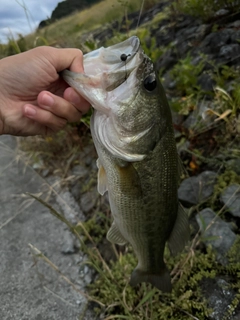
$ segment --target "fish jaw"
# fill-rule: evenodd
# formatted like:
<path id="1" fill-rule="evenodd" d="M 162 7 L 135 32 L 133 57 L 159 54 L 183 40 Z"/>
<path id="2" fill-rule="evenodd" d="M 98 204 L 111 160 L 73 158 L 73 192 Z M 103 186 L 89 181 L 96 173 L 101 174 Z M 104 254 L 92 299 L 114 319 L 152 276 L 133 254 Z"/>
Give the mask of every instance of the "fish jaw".
<path id="1" fill-rule="evenodd" d="M 117 104 L 119 97 L 130 90 L 134 93 L 137 88 L 137 79 L 131 74 L 142 62 L 144 58 L 144 54 L 142 49 L 140 46 L 140 41 L 138 37 L 134 36 L 122 42 L 107 48 L 101 48 L 84 55 L 84 73 L 75 73 L 68 70 L 64 70 L 61 75 L 68 84 L 72 87 L 90 103 L 94 109 L 99 111 L 108 115 L 111 109 L 117 109 L 118 105 Z M 125 61 L 121 60 L 121 55 L 123 54 L 127 57 Z"/>
<path id="2" fill-rule="evenodd" d="M 84 55 L 84 69 L 86 74 L 91 75 L 95 75 L 100 74 L 104 72 L 111 73 L 119 69 L 124 70 L 129 69 L 136 67 L 136 56 L 138 56 L 142 50 L 140 46 L 140 41 L 138 37 L 133 36 L 122 42 L 106 48 L 102 47 L 98 49 Z M 124 54 L 127 57 L 126 60 L 122 60 L 121 56 Z"/>

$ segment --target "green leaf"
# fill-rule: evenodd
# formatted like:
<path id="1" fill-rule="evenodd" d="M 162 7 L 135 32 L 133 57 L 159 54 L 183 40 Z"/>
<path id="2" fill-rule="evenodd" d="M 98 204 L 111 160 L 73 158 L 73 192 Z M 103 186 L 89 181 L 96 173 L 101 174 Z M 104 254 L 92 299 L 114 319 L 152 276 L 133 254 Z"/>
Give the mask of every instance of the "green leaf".
<path id="1" fill-rule="evenodd" d="M 139 303 L 135 309 L 136 310 L 141 307 L 144 303 L 151 299 L 156 292 L 156 289 L 154 288 L 146 294 Z"/>

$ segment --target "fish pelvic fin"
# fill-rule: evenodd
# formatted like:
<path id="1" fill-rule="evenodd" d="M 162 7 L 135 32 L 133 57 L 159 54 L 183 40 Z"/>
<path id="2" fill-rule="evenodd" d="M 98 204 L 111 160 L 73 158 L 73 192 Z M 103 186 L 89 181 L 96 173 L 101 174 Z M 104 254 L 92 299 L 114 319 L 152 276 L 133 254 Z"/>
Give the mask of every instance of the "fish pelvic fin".
<path id="1" fill-rule="evenodd" d="M 187 213 L 181 205 L 179 203 L 178 210 L 177 218 L 176 220 L 172 231 L 168 240 L 168 246 L 170 251 L 173 256 L 177 255 L 177 253 L 181 252 L 184 248 L 189 239 L 190 233 L 190 231 L 188 217 Z"/>
<path id="2" fill-rule="evenodd" d="M 129 284 L 134 287 L 138 284 L 142 282 L 146 282 L 151 284 L 155 287 L 163 292 L 171 292 L 172 288 L 170 275 L 168 270 L 166 266 L 158 273 L 149 273 L 145 271 L 141 271 L 141 270 L 137 268 L 133 271 Z"/>
<path id="3" fill-rule="evenodd" d="M 108 190 L 107 183 L 107 178 L 105 170 L 101 163 L 99 159 L 97 159 L 98 175 L 98 191 L 101 195 L 105 195 L 103 194 Z"/>
<path id="4" fill-rule="evenodd" d="M 125 238 L 122 235 L 119 229 L 115 223 L 114 221 L 112 224 L 112 225 L 107 234 L 107 240 L 115 244 L 121 245 L 125 245 L 127 242 Z"/>

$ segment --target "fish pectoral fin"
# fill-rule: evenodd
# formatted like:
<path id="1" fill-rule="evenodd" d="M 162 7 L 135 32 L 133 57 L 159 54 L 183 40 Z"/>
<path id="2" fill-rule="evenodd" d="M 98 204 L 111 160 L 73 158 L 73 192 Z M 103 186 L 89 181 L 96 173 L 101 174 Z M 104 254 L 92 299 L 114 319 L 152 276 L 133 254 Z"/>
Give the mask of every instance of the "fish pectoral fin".
<path id="1" fill-rule="evenodd" d="M 158 289 L 162 291 L 163 292 L 171 292 L 172 287 L 171 284 L 171 280 L 169 272 L 166 266 L 158 273 L 154 274 L 143 271 L 142 271 L 137 268 L 133 271 L 129 284 L 133 287 L 142 282 L 145 282 L 150 283 Z"/>
<path id="2" fill-rule="evenodd" d="M 177 218 L 175 222 L 175 224 L 168 240 L 168 246 L 171 253 L 174 256 L 183 250 L 186 244 L 189 239 L 190 233 L 188 218 L 188 216 L 186 212 L 180 204 L 179 203 Z"/>
<path id="3" fill-rule="evenodd" d="M 107 178 L 106 173 L 104 168 L 101 164 L 101 163 L 98 158 L 97 162 L 98 172 L 98 192 L 102 195 L 108 190 L 107 185 Z"/>
<path id="4" fill-rule="evenodd" d="M 114 221 L 113 223 L 107 234 L 107 240 L 115 244 L 121 245 L 125 245 L 127 242 L 125 238 L 123 237 Z"/>

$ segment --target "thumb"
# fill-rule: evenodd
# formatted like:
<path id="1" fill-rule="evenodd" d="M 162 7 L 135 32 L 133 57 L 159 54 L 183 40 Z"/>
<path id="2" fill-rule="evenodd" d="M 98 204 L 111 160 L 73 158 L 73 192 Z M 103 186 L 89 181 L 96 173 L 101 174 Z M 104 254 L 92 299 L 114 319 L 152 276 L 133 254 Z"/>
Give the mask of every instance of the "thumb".
<path id="1" fill-rule="evenodd" d="M 55 68 L 57 72 L 63 71 L 64 69 L 68 69 L 74 72 L 84 73 L 83 62 L 83 54 L 81 50 L 73 48 L 55 48 L 51 47 L 50 56 L 49 54 L 49 59 L 51 63 Z"/>

